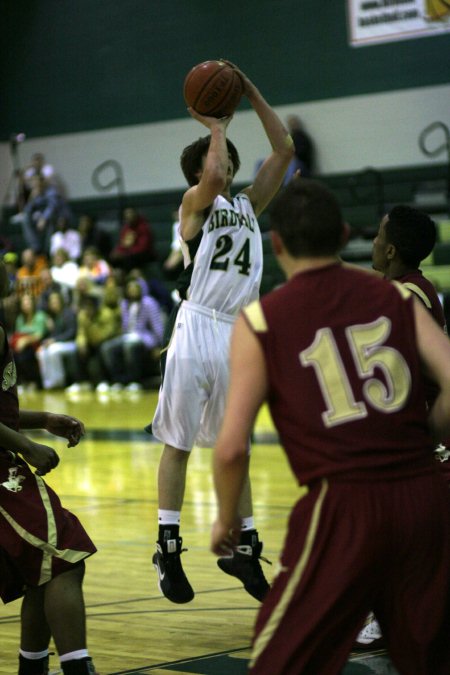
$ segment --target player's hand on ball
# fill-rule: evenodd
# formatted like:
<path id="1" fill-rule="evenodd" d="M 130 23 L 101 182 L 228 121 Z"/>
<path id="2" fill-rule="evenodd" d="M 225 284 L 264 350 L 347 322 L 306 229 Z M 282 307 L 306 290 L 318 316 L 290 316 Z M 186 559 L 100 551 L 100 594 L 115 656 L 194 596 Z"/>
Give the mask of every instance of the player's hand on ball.
<path id="1" fill-rule="evenodd" d="M 192 117 L 210 129 L 214 126 L 220 125 L 226 128 L 232 119 L 232 115 L 226 117 L 218 118 L 202 115 L 195 110 L 191 107 L 188 107 L 188 111 Z"/>
<path id="2" fill-rule="evenodd" d="M 242 82 L 243 88 L 243 94 L 247 96 L 255 89 L 255 85 L 251 81 L 239 67 L 230 61 L 226 59 L 221 58 L 221 60 L 232 68 L 239 76 Z"/>

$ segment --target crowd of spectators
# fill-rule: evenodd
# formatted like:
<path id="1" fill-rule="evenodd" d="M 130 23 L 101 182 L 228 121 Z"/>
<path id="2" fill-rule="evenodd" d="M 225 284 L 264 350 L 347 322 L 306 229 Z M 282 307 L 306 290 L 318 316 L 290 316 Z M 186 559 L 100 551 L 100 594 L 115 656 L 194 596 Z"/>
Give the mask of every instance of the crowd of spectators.
<path id="1" fill-rule="evenodd" d="M 1 318 L 6 326 L 16 362 L 19 386 L 23 389 L 65 389 L 70 392 L 94 389 L 100 392 L 127 390 L 133 392 L 158 383 L 159 371 L 159 354 L 165 322 L 173 303 L 170 292 L 161 281 L 152 276 L 149 264 L 158 260 L 151 224 L 135 208 L 124 207 L 121 224 L 115 236 L 101 230 L 92 215 L 84 214 L 75 218 L 55 181 L 52 167 L 46 164 L 43 155 L 39 154 L 23 174 L 24 200 L 18 206 L 15 222 L 21 225 L 24 246 L 14 250 L 5 246 L 1 253 L 7 266 L 10 283 L 10 293 L 0 307 Z"/>

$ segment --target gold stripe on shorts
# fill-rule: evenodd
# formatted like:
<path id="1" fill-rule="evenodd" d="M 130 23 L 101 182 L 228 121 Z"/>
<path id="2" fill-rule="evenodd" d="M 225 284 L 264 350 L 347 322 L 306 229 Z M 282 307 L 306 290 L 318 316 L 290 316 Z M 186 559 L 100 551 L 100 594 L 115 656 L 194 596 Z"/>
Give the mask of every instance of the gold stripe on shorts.
<path id="1" fill-rule="evenodd" d="M 47 514 L 48 532 L 48 541 L 43 540 L 29 532 L 16 521 L 11 516 L 4 508 L 0 506 L 0 513 L 20 537 L 29 544 L 41 550 L 43 554 L 43 558 L 38 586 L 51 580 L 51 566 L 52 558 L 55 557 L 65 560 L 73 564 L 79 562 L 88 556 L 90 552 L 68 549 L 60 549 L 56 548 L 57 538 L 57 531 L 53 511 L 44 481 L 38 476 L 34 476 L 37 482 L 45 510 Z"/>
<path id="2" fill-rule="evenodd" d="M 256 640 L 253 647 L 250 666 L 251 668 L 267 646 L 279 625 L 294 594 L 300 582 L 305 569 L 310 557 L 318 527 L 319 520 L 324 499 L 328 490 L 328 481 L 323 479 L 320 493 L 314 507 L 302 554 L 296 566 L 293 571 L 284 591 L 278 603 L 274 608 L 266 624 Z"/>
<path id="3" fill-rule="evenodd" d="M 56 549 L 57 539 L 57 529 L 53 511 L 47 489 L 45 484 L 41 477 L 35 474 L 34 477 L 35 477 L 40 494 L 47 517 L 47 532 L 48 544 Z M 52 555 L 49 550 L 43 550 L 43 554 L 40 577 L 39 580 L 38 585 L 45 583 L 51 579 Z"/>

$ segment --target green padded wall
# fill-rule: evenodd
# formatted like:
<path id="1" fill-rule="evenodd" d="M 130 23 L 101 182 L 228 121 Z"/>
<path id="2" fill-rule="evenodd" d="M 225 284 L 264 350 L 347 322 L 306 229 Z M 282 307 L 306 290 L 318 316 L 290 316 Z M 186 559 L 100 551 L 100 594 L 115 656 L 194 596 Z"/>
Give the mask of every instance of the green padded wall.
<path id="1" fill-rule="evenodd" d="M 242 66 L 262 89 L 272 104 L 277 105 L 447 83 L 450 58 L 450 37 L 445 35 L 352 49 L 348 44 L 345 0 L 229 0 L 225 3 L 206 0 L 0 0 L 0 78 L 1 94 L 0 117 L 0 140 L 6 140 L 12 132 L 23 131 L 30 137 L 42 136 L 181 118 L 186 113 L 181 91 L 184 75 L 194 64 L 210 58 L 227 57 Z"/>

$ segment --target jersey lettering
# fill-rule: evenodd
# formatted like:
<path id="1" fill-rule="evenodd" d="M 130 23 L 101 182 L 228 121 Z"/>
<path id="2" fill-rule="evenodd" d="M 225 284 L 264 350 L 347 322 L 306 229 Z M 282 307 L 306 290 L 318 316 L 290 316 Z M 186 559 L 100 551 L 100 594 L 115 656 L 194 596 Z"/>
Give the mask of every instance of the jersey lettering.
<path id="1" fill-rule="evenodd" d="M 211 262 L 210 269 L 227 271 L 228 269 L 231 257 L 226 255 L 232 250 L 233 242 L 232 238 L 228 235 L 222 235 L 217 239 L 216 246 L 216 251 Z M 250 240 L 247 238 L 240 250 L 231 263 L 235 265 L 239 268 L 239 273 L 248 276 L 251 268 L 250 255 Z"/>
<path id="2" fill-rule="evenodd" d="M 359 378 L 365 381 L 363 387 L 364 401 L 356 401 L 352 390 L 350 381 L 331 328 L 322 328 L 317 331 L 314 340 L 310 346 L 299 354 L 301 364 L 306 367 L 310 366 L 314 368 L 327 409 L 321 415 L 326 428 L 367 417 L 368 412 L 366 404 L 385 414 L 392 413 L 404 407 L 411 391 L 411 376 L 409 368 L 402 354 L 396 349 L 385 344 L 391 332 L 391 321 L 383 316 L 368 324 L 348 326 L 346 330 L 346 336 Z M 374 374 L 376 367 L 383 372 L 385 382 Z"/>
<path id="3" fill-rule="evenodd" d="M 255 224 L 250 216 L 246 214 L 239 214 L 232 210 L 223 208 L 214 211 L 211 217 L 208 227 L 208 233 L 220 228 L 227 227 L 245 227 L 253 233 L 255 230 Z"/>

